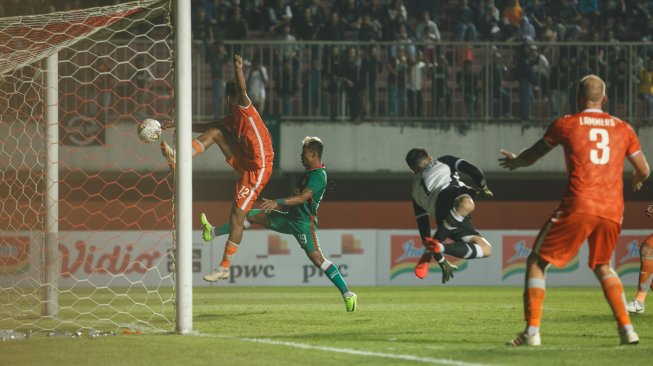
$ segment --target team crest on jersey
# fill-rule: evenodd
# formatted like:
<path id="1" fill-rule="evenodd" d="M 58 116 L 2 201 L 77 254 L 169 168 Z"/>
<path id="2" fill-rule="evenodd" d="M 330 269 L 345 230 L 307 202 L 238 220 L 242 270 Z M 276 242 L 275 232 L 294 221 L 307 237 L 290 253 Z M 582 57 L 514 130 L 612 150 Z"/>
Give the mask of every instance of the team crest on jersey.
<path id="1" fill-rule="evenodd" d="M 640 263 L 639 247 L 641 242 L 647 238 L 644 236 L 620 236 L 617 242 L 615 253 L 615 269 L 619 276 L 621 276 L 632 273 L 639 273 Z"/>
<path id="2" fill-rule="evenodd" d="M 530 254 L 536 237 L 535 235 L 518 235 L 514 236 L 503 236 L 502 241 L 502 281 L 513 275 L 525 272 L 527 258 Z M 579 268 L 579 255 L 577 254 L 562 268 L 550 267 L 548 271 L 553 273 L 560 272 L 569 272 Z"/>
<path id="3" fill-rule="evenodd" d="M 418 260 L 424 252 L 426 250 L 421 243 L 421 239 L 419 235 L 392 235 L 390 239 L 391 241 L 390 266 L 390 278 L 391 280 L 398 276 L 407 273 L 413 275 L 415 266 Z M 458 266 L 457 272 L 461 272 L 465 270 L 468 264 L 466 260 L 449 256 L 445 256 L 452 264 Z M 429 269 L 430 273 L 441 272 L 439 265 L 431 265 Z"/>
<path id="4" fill-rule="evenodd" d="M 24 273 L 28 271 L 31 263 L 30 258 L 30 237 L 20 236 L 15 237 L 0 237 L 0 276 L 4 275 Z"/>

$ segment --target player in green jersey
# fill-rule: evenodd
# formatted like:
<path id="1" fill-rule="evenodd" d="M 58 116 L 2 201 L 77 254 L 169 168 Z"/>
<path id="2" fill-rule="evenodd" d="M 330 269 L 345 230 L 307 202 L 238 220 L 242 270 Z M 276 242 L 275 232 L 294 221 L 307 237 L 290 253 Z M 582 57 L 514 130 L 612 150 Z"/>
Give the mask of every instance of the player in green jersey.
<path id="1" fill-rule="evenodd" d="M 326 188 L 327 182 L 327 176 L 325 167 L 321 160 L 324 146 L 321 140 L 317 137 L 308 136 L 303 139 L 301 161 L 306 170 L 304 175 L 290 197 L 273 200 L 264 199 L 260 209 L 254 209 L 249 212 L 245 221 L 245 228 L 257 224 L 277 232 L 293 235 L 314 265 L 322 269 L 330 280 L 340 291 L 344 299 L 347 311 L 352 312 L 356 310 L 357 304 L 357 295 L 349 290 L 337 266 L 325 258 L 321 252 L 317 234 L 318 222 L 317 215 L 318 207 Z M 226 223 L 218 227 L 213 227 L 202 213 L 200 218 L 203 230 L 203 237 L 204 241 L 211 241 L 213 237 L 229 233 L 230 224 Z M 287 212 L 277 210 L 282 206 L 288 206 Z"/>

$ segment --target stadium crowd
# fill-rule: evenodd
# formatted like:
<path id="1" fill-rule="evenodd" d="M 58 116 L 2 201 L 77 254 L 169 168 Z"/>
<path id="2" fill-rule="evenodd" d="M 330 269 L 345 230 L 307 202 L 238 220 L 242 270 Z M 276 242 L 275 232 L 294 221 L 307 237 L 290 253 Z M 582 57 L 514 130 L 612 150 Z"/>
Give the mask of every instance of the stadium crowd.
<path id="1" fill-rule="evenodd" d="M 481 114 L 481 99 L 486 100 L 494 117 L 509 117 L 524 121 L 530 120 L 534 103 L 543 101 L 547 106 L 547 116 L 575 111 L 573 86 L 580 75 L 594 73 L 607 80 L 612 112 L 631 95 L 636 95 L 642 118 L 653 118 L 653 47 L 639 47 L 633 52 L 619 46 L 620 42 L 653 42 L 653 0 L 334 0 L 193 0 L 193 38 L 202 45 L 211 81 L 213 114 L 221 114 L 221 88 L 228 75 L 224 75 L 225 55 L 239 50 L 233 41 L 267 41 L 286 42 L 275 49 L 241 49 L 247 60 L 249 83 L 261 110 L 270 105 L 274 112 L 286 115 L 341 115 L 344 109 L 351 120 L 374 116 L 434 117 L 456 115 L 471 117 Z M 125 2 L 114 0 L 6 0 L 0 7 L 0 16 L 31 13 L 41 13 Z M 490 48 L 489 54 L 481 54 L 478 47 L 486 42 L 511 42 L 511 47 Z M 325 43 L 299 47 L 305 41 L 320 41 Z M 352 42 L 348 45 L 328 43 L 333 41 Z M 340 106 L 344 96 L 346 107 Z M 465 42 L 466 46 L 450 42 Z"/>

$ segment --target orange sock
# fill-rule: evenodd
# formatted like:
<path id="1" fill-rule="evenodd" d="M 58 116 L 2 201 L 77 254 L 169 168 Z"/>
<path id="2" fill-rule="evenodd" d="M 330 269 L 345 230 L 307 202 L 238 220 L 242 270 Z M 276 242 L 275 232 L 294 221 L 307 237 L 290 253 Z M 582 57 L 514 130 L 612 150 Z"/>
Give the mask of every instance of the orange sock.
<path id="1" fill-rule="evenodd" d="M 527 288 L 524 294 L 524 301 L 525 319 L 529 328 L 529 333 L 538 333 L 542 315 L 542 308 L 546 292 L 544 279 L 536 278 L 529 278 L 527 284 Z"/>
<path id="2" fill-rule="evenodd" d="M 221 260 L 220 266 L 224 268 L 229 268 L 231 263 L 231 261 L 235 255 L 238 249 L 238 244 L 234 243 L 230 241 L 227 241 L 224 252 L 222 262 Z"/>
<path id="3" fill-rule="evenodd" d="M 193 157 L 199 155 L 205 151 L 205 147 L 204 146 L 198 139 L 194 139 L 192 142 L 193 152 Z"/>
<path id="4" fill-rule="evenodd" d="M 631 324 L 630 318 L 626 308 L 626 302 L 621 281 L 616 273 L 612 272 L 601 279 L 601 285 L 605 296 L 611 308 L 619 326 L 621 327 L 625 325 Z"/>
<path id="5" fill-rule="evenodd" d="M 640 272 L 639 276 L 638 287 L 635 299 L 643 304 L 645 300 L 649 287 L 653 289 L 653 257 L 643 255 L 642 252 L 645 249 L 651 249 L 653 246 L 649 241 L 652 238 L 650 237 L 641 244 L 640 253 Z"/>

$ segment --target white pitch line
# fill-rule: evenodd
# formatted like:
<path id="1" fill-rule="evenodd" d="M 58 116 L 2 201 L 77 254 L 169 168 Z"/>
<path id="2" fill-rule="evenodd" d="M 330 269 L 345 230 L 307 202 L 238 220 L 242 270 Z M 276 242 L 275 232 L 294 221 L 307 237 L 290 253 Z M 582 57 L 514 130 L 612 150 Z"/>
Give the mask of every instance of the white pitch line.
<path id="1" fill-rule="evenodd" d="M 324 346 L 319 346 L 294 342 L 278 341 L 269 339 L 251 338 L 244 338 L 222 335 L 198 333 L 193 333 L 192 335 L 203 337 L 216 338 L 220 338 L 234 340 L 245 342 L 284 346 L 301 349 L 316 350 L 347 354 L 360 356 L 375 357 L 408 361 L 419 362 L 438 365 L 463 366 L 491 366 L 487 364 L 472 363 L 447 359 L 443 359 L 427 357 L 420 357 L 412 355 L 386 353 L 365 351 L 347 348 L 340 348 Z"/>

